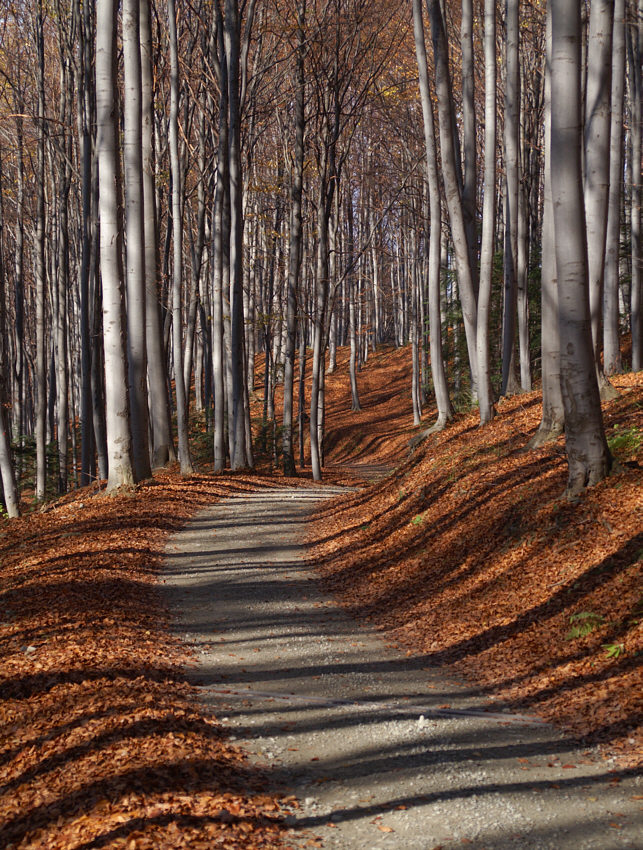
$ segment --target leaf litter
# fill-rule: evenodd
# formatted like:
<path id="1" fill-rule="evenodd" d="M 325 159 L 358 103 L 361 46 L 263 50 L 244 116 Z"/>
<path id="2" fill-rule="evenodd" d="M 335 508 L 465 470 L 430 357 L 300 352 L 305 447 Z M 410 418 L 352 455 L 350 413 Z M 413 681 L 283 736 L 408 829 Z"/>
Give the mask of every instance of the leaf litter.
<path id="1" fill-rule="evenodd" d="M 284 848 L 282 818 L 289 806 L 262 791 L 264 783 L 256 768 L 246 765 L 241 751 L 226 741 L 226 732 L 199 704 L 183 673 L 193 658 L 188 648 L 171 635 L 157 582 L 167 535 L 181 527 L 192 513 L 226 495 L 270 484 L 252 476 L 192 477 L 187 480 L 166 472 L 132 492 L 106 498 L 97 485 L 64 498 L 45 511 L 6 523 L 0 537 L 0 843 L 3 848 L 171 848 Z"/>
<path id="2" fill-rule="evenodd" d="M 502 705 L 554 721 L 587 742 L 604 744 L 604 757 L 615 756 L 624 767 L 642 764 L 643 676 L 640 663 L 643 640 L 642 440 L 631 440 L 613 475 L 572 503 L 562 498 L 567 474 L 563 438 L 531 451 L 525 447 L 541 421 L 540 393 L 534 392 L 500 400 L 494 422 L 480 429 L 476 412 L 459 416 L 442 432 L 429 436 L 409 457 L 408 440 L 421 429 L 411 429 L 409 351 L 379 354 L 380 392 L 389 407 L 382 411 L 374 401 L 355 424 L 350 413 L 350 391 L 344 386 L 333 404 L 345 416 L 331 419 L 336 433 L 360 462 L 377 463 L 379 455 L 371 450 L 384 423 L 397 423 L 405 411 L 407 428 L 389 436 L 398 461 L 390 477 L 321 506 L 311 530 L 312 557 L 328 590 L 355 616 L 371 620 L 397 645 L 425 658 L 428 666 L 449 664 Z M 643 372 L 613 378 L 620 396 L 603 407 L 607 435 L 643 434 Z M 583 636 L 568 640 L 571 622 L 585 611 L 596 626 Z M 426 428 L 435 412 L 431 410 L 421 428 Z"/>
<path id="3" fill-rule="evenodd" d="M 346 352 L 340 352 L 338 372 L 327 376 L 328 458 L 325 480 L 352 484 L 396 466 L 391 476 L 323 506 L 311 531 L 314 559 L 326 585 L 352 614 L 375 621 L 392 642 L 426 658 L 427 666 L 451 664 L 492 698 L 559 722 L 589 742 L 599 741 L 625 765 L 641 764 L 641 509 L 640 444 L 615 474 L 573 505 L 561 499 L 566 472 L 562 439 L 530 453 L 522 450 L 540 420 L 538 393 L 502 400 L 494 423 L 480 430 L 475 415 L 461 416 L 445 431 L 429 438 L 408 458 L 408 442 L 418 431 L 411 426 L 408 349 L 375 354 L 358 378 L 363 411 L 351 413 Z M 75 848 L 281 848 L 289 845 L 283 818 L 297 802 L 265 793 L 264 777 L 226 737 L 225 729 L 198 702 L 184 672 L 194 659 L 190 649 L 171 635 L 158 584 L 165 540 L 198 510 L 225 496 L 284 483 L 279 476 L 227 474 L 219 477 L 164 472 L 132 491 L 105 498 L 98 484 L 66 496 L 42 512 L 5 523 L 0 532 L 0 845 L 6 848 L 64 850 Z M 607 430 L 643 427 L 643 377 L 639 373 L 615 379 L 621 396 L 604 407 Z M 566 640 L 572 616 L 589 611 L 599 626 L 578 639 Z M 616 655 L 605 649 L 622 644 Z"/>

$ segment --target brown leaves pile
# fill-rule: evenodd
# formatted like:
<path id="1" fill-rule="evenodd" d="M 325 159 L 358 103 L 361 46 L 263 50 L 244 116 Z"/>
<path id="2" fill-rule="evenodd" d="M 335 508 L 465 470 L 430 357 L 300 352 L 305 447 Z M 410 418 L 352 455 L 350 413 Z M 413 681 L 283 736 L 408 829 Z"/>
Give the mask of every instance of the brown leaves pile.
<path id="1" fill-rule="evenodd" d="M 228 744 L 216 720 L 200 709 L 183 673 L 191 655 L 170 634 L 156 579 L 167 533 L 180 527 L 194 510 L 232 492 L 270 485 L 267 481 L 241 476 L 180 478 L 166 473 L 132 493 L 105 498 L 97 489 L 78 491 L 46 512 L 7 523 L 0 536 L 0 843 L 3 848 L 192 848 L 283 848 L 279 801 L 262 793 L 258 772 L 244 764 L 240 751 Z"/>
<path id="2" fill-rule="evenodd" d="M 452 664 L 477 681 L 484 694 L 559 723 L 586 740 L 607 742 L 626 764 L 641 763 L 643 693 L 640 654 L 643 647 L 643 602 L 641 576 L 643 552 L 641 483 L 642 447 L 617 472 L 573 505 L 561 498 L 567 479 L 563 439 L 534 451 L 523 451 L 540 420 L 540 396 L 533 392 L 502 401 L 493 424 L 479 429 L 476 414 L 460 418 L 444 432 L 433 436 L 385 482 L 321 508 L 311 538 L 315 559 L 328 587 L 353 614 L 373 620 L 401 645 L 426 656 L 427 664 Z M 604 407 L 606 430 L 635 427 L 643 434 L 643 373 L 616 378 L 620 397 Z M 398 377 L 400 353 L 390 353 L 391 376 L 379 384 L 388 404 L 397 391 L 399 408 L 409 410 L 409 364 L 404 382 Z M 570 638 L 571 626 L 589 611 L 598 625 L 586 636 Z M 333 423 L 346 444 L 358 441 L 348 412 L 343 421 Z"/>

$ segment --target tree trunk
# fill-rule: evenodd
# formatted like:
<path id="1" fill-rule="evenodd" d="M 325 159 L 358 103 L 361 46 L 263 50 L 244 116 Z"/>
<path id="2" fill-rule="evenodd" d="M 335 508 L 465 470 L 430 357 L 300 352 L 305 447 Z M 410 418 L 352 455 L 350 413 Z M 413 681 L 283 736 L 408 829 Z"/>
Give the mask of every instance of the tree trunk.
<path id="1" fill-rule="evenodd" d="M 506 66 L 504 132 L 505 160 L 505 189 L 504 296 L 502 366 L 502 396 L 518 391 L 518 384 L 515 372 L 515 344 L 516 332 L 518 248 L 518 217 L 520 166 L 520 85 L 519 60 L 519 0 L 505 0 L 506 38 L 505 62 Z"/>
<path id="2" fill-rule="evenodd" d="M 167 7 L 169 30 L 170 56 L 170 102 L 169 135 L 170 166 L 172 181 L 173 274 L 172 283 L 172 336 L 179 456 L 181 474 L 186 475 L 192 474 L 193 470 L 188 441 L 188 403 L 184 382 L 182 358 L 183 347 L 181 310 L 182 254 L 181 173 L 178 142 L 179 74 L 175 0 L 168 0 Z"/>
<path id="3" fill-rule="evenodd" d="M 131 454 L 130 423 L 125 349 L 124 296 L 124 284 L 122 262 L 122 234 L 119 224 L 119 200 L 121 196 L 121 179 L 118 149 L 117 114 L 118 93 L 116 67 L 117 3 L 113 0 L 97 0 L 96 66 L 97 146 L 99 174 L 100 259 L 103 294 L 103 326 L 105 369 L 105 399 L 108 460 L 108 490 L 134 484 Z"/>
<path id="4" fill-rule="evenodd" d="M 614 0 L 593 0 L 591 5 L 588 50 L 588 73 L 585 106 L 584 155 L 584 198 L 587 235 L 590 312 L 593 347 L 599 387 L 602 399 L 614 397 L 616 393 L 604 374 L 601 362 L 603 288 L 610 174 L 610 132 L 611 122 L 610 109 L 612 54 L 612 32 L 614 8 Z"/>
<path id="5" fill-rule="evenodd" d="M 418 67 L 420 92 L 423 116 L 426 157 L 426 171 L 429 195 L 429 255 L 428 260 L 429 322 L 431 368 L 438 412 L 438 419 L 431 430 L 442 430 L 448 421 L 453 418 L 453 409 L 450 401 L 442 348 L 440 302 L 440 250 L 441 228 L 441 207 L 432 101 L 430 91 L 421 0 L 413 0 L 413 16 L 416 52 Z"/>
<path id="6" fill-rule="evenodd" d="M 354 266 L 354 227 L 353 200 L 350 185 L 347 200 L 347 212 L 348 234 L 347 256 L 346 260 L 348 273 L 346 279 L 349 303 L 349 327 L 350 345 L 349 374 L 351 390 L 351 408 L 353 412 L 361 411 L 357 382 L 357 360 L 358 354 L 357 345 L 355 293 Z"/>
<path id="7" fill-rule="evenodd" d="M 643 284 L 641 276 L 641 165 L 641 143 L 643 99 L 642 72 L 641 68 L 642 52 L 643 0 L 638 0 L 638 9 L 634 0 L 635 22 L 628 28 L 631 89 L 631 142 L 632 180 L 630 213 L 631 225 L 631 260 L 632 272 L 630 302 L 630 322 L 632 341 L 632 370 L 637 371 L 643 369 L 643 312 L 641 300 Z"/>
<path id="8" fill-rule="evenodd" d="M 565 411 L 566 447 L 569 469 L 567 491 L 568 497 L 575 497 L 585 486 L 595 484 L 608 474 L 611 460 L 604 433 L 592 343 L 589 304 L 586 231 L 582 187 L 581 146 L 582 138 L 581 107 L 581 25 L 579 4 L 573 0 L 552 0 L 551 182 L 553 195 L 557 274 L 558 278 L 562 392 Z"/>
<path id="9" fill-rule="evenodd" d="M 244 396 L 247 392 L 244 377 L 243 337 L 243 230 L 240 107 L 240 25 L 238 0 L 226 0 L 224 34 L 228 76 L 228 107 L 229 111 L 228 144 L 231 219 L 230 226 L 230 357 L 232 393 L 231 400 L 231 466 L 233 470 L 245 468 L 247 464 Z"/>
<path id="10" fill-rule="evenodd" d="M 488 424 L 494 416 L 493 399 L 490 378 L 489 339 L 489 318 L 493 269 L 496 192 L 496 98 L 497 75 L 496 68 L 496 9 L 495 0 L 485 0 L 484 11 L 485 120 L 484 186 L 483 191 L 483 210 L 477 324 L 478 394 L 480 425 Z"/>
<path id="11" fill-rule="evenodd" d="M 37 16 L 38 93 L 37 193 L 36 214 L 36 266 L 35 270 L 36 286 L 36 424 L 35 428 L 36 450 L 36 475 L 35 498 L 40 501 L 44 500 L 46 483 L 46 411 L 47 407 L 45 297 L 45 112 L 45 94 L 44 81 L 45 67 L 42 0 L 39 0 Z"/>
<path id="12" fill-rule="evenodd" d="M 625 69 L 625 0 L 615 0 L 612 47 L 612 68 L 609 191 L 604 280 L 604 322 L 603 326 L 604 370 L 606 375 L 614 375 L 622 370 L 620 343 L 619 312 L 620 215 L 622 191 L 623 159 L 623 112 Z"/>
<path id="13" fill-rule="evenodd" d="M 139 0 L 123 0 L 124 112 L 124 156 L 126 255 L 128 373 L 129 381 L 133 468 L 135 482 L 151 477 L 148 434 L 149 428 L 147 388 L 146 309 L 145 247 L 143 195 L 141 62 Z"/>
<path id="14" fill-rule="evenodd" d="M 555 439 L 562 433 L 564 424 L 564 412 L 561 383 L 560 364 L 560 336 L 558 322 L 558 283 L 556 271 L 555 241 L 551 173 L 551 7 L 548 3 L 546 16 L 545 102 L 544 125 L 544 194 L 543 201 L 541 291 L 541 358 L 542 380 L 542 416 L 538 429 L 527 445 L 531 448 L 536 448 L 551 440 Z"/>
<path id="15" fill-rule="evenodd" d="M 476 204 L 476 195 L 477 187 L 475 107 L 475 84 L 473 38 L 473 0 L 462 0 L 461 42 L 462 64 L 462 99 L 463 175 L 462 203 L 469 253 L 469 258 L 474 289 L 477 293 L 478 285 L 477 265 Z"/>
<path id="16" fill-rule="evenodd" d="M 151 452 L 153 468 L 163 467 L 176 460 L 169 409 L 168 385 L 158 289 L 158 228 L 157 224 L 154 161 L 154 128 L 152 60 L 152 41 L 150 21 L 150 0 L 140 0 L 141 91 L 142 99 L 142 164 L 144 231 L 145 303 L 148 395 L 150 426 L 152 443 Z"/>
<path id="17" fill-rule="evenodd" d="M 90 283 L 92 236 L 92 149 L 93 99 L 92 60 L 93 30 L 90 4 L 83 3 L 79 45 L 79 60 L 81 79 L 81 94 L 78 98 L 79 126 L 80 133 L 82 181 L 81 188 L 81 230 L 82 234 L 80 280 L 81 383 L 81 473 L 80 484 L 84 486 L 90 484 L 93 448 L 91 370 L 90 301 Z M 76 8 L 80 9 L 80 0 L 75 0 Z"/>
<path id="18" fill-rule="evenodd" d="M 440 0 L 429 0 L 436 82 L 436 89 L 439 119 L 440 144 L 443 177 L 458 276 L 458 281 L 472 380 L 472 394 L 477 395 L 477 312 L 476 297 L 459 184 L 455 142 L 453 131 L 455 112 L 453 102 L 449 68 L 447 42 Z"/>

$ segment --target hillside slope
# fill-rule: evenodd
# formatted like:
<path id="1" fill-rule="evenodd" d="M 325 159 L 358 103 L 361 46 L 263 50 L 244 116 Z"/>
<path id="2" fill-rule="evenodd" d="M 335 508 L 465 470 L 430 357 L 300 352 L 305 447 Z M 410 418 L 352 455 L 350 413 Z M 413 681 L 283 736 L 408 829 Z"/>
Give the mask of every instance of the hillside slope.
<path id="1" fill-rule="evenodd" d="M 493 424 L 479 429 L 475 412 L 458 418 L 446 431 L 428 438 L 410 459 L 406 447 L 410 435 L 409 352 L 384 352 L 375 359 L 376 380 L 369 364 L 361 377 L 364 411 L 351 415 L 346 378 L 339 375 L 329 381 L 329 463 L 401 461 L 390 477 L 322 508 L 311 535 L 316 562 L 327 585 L 353 614 L 375 621 L 395 641 L 434 664 L 453 663 L 491 696 L 556 721 L 585 739 L 603 741 L 628 764 L 641 763 L 643 682 L 640 662 L 643 637 L 641 475 L 643 432 L 643 374 L 619 376 L 614 382 L 621 395 L 603 408 L 609 441 L 621 469 L 574 504 L 561 498 L 567 478 L 563 439 L 535 451 L 523 450 L 541 418 L 538 392 L 502 400 Z"/>

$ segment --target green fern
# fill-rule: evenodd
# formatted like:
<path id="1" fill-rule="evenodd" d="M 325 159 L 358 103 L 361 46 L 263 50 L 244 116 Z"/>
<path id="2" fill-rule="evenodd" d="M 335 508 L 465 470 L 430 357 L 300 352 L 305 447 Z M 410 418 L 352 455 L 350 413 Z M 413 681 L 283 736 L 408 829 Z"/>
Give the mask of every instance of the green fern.
<path id="1" fill-rule="evenodd" d="M 599 613 L 589 612 L 580 612 L 570 616 L 569 621 L 571 627 L 564 638 L 567 640 L 572 640 L 587 636 L 604 624 L 604 618 Z"/>
<path id="2" fill-rule="evenodd" d="M 607 659 L 608 658 L 618 659 L 625 651 L 625 647 L 623 643 L 602 644 L 602 647 L 605 651 Z"/>

